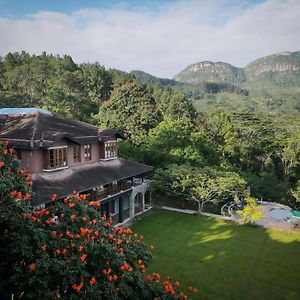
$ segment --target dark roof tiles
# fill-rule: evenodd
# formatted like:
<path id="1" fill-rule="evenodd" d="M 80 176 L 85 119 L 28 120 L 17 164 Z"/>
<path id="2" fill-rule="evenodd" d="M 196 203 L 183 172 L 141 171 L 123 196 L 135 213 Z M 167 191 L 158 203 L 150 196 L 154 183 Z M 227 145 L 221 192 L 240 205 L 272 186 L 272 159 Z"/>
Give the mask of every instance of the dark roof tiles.
<path id="1" fill-rule="evenodd" d="M 53 113 L 49 114 L 38 112 L 33 114 L 23 115 L 0 115 L 0 140 L 8 139 L 11 145 L 23 148 L 38 148 L 36 147 L 48 148 L 51 144 L 59 141 L 65 138 L 79 144 L 96 143 L 100 140 L 106 141 L 105 140 L 113 138 L 125 138 L 113 129 L 106 129 L 101 131 L 95 126 L 82 122 L 76 120 L 68 119 L 60 115 Z M 105 139 L 101 137 L 105 135 Z"/>
<path id="2" fill-rule="evenodd" d="M 149 166 L 132 161 L 119 158 L 106 161 L 101 161 L 88 164 L 84 164 L 63 170 L 45 173 L 33 174 L 33 192 L 40 197 L 37 198 L 33 197 L 31 204 L 35 206 L 44 203 L 50 202 L 51 195 L 56 194 L 61 198 L 71 195 L 73 191 L 82 192 L 96 187 L 102 185 L 108 184 L 116 181 L 141 175 L 150 172 L 153 168 Z"/>

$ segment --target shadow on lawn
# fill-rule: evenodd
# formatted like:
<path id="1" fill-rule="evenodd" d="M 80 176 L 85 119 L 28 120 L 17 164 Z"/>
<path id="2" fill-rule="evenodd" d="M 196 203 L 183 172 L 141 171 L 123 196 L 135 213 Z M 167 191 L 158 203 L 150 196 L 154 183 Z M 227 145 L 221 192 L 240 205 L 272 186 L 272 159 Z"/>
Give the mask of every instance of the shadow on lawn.
<path id="1" fill-rule="evenodd" d="M 150 271 L 157 271 L 165 275 L 172 275 L 176 279 L 199 288 L 199 293 L 192 299 L 245 299 L 249 300 L 268 299 L 300 299 L 300 233 L 296 233 L 287 231 L 267 230 L 250 226 L 241 226 L 225 221 L 175 213 L 158 212 L 146 218 L 134 228 L 145 235 L 147 241 L 151 242 L 156 248 L 154 261 L 150 267 Z"/>

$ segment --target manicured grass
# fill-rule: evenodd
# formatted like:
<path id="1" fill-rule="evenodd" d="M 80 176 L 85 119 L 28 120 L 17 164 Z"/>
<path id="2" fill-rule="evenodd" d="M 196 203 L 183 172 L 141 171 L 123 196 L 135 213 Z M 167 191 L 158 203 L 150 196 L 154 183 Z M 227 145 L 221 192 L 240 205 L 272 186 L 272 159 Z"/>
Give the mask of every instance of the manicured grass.
<path id="1" fill-rule="evenodd" d="M 228 299 L 232 300 L 289 299 L 300 299 L 300 232 L 268 230 L 246 226 L 239 226 L 231 222 L 164 211 L 156 211 L 151 215 L 144 218 L 133 226 L 133 230 L 144 235 L 146 244 L 154 246 L 154 259 L 148 269 L 149 273 L 158 272 L 163 276 L 171 275 L 173 279 L 181 281 L 185 288 L 190 285 L 198 288 L 199 292 L 192 299 Z"/>

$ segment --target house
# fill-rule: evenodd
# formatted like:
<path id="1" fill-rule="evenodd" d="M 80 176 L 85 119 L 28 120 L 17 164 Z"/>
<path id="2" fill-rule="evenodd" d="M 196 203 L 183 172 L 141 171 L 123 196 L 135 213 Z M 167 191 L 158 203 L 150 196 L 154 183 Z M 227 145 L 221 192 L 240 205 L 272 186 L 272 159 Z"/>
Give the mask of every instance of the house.
<path id="1" fill-rule="evenodd" d="M 151 205 L 149 182 L 146 178 L 152 172 L 152 167 L 118 157 L 117 152 L 117 139 L 125 139 L 120 133 L 113 129 L 107 129 L 101 130 L 96 127 L 86 123 L 69 119 L 49 111 L 36 108 L 5 108 L 0 110 L 0 140 L 7 140 L 15 149 L 23 167 L 32 173 L 33 191 L 31 206 L 42 207 L 51 204 L 51 195 L 56 194 L 60 200 L 75 192 L 88 194 L 90 200 L 101 200 L 101 212 L 107 214 L 112 213 L 114 223 L 121 223 L 148 209 Z"/>

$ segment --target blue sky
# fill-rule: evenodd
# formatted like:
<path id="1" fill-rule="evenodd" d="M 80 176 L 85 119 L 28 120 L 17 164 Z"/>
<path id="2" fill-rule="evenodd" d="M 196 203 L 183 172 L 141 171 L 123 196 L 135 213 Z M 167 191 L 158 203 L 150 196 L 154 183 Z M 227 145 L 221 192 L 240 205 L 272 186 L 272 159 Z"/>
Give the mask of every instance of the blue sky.
<path id="1" fill-rule="evenodd" d="M 87 8 L 108 9 L 118 7 L 128 10 L 135 10 L 148 9 L 155 12 L 160 7 L 164 5 L 177 2 L 173 0 L 149 0 L 145 1 L 139 0 L 122 1 L 118 0 L 0 0 L 0 16 L 15 18 L 20 18 L 25 16 L 42 10 L 47 11 L 66 13 L 70 13 L 74 11 Z M 265 1 L 263 0 L 233 0 L 228 3 L 242 3 L 246 7 Z M 201 0 L 197 1 L 201 3 Z"/>
<path id="2" fill-rule="evenodd" d="M 116 7 L 128 10 L 135 10 L 148 9 L 155 12 L 162 5 L 169 3 L 174 2 L 173 0 L 153 0 L 147 1 L 133 0 L 129 1 L 109 0 L 4 0 L 0 1 L 0 15 L 12 18 L 20 18 L 26 15 L 34 13 L 40 11 L 48 11 L 66 13 L 70 13 L 82 9 L 90 9 L 94 8 L 99 9 L 107 9 L 116 8 Z"/>
<path id="3" fill-rule="evenodd" d="M 242 67 L 254 59 L 281 51 L 300 51 L 300 0 L 154 0 L 150 1 L 132 0 L 117 1 L 113 0 L 0 0 L 0 55 L 5 55 L 10 51 L 25 51 L 38 54 L 44 51 L 54 54 L 70 54 L 76 62 L 98 62 L 108 68 L 116 68 L 127 71 L 134 69 L 140 69 L 157 76 L 170 78 L 191 63 L 207 60 L 214 61 L 223 61 Z"/>

